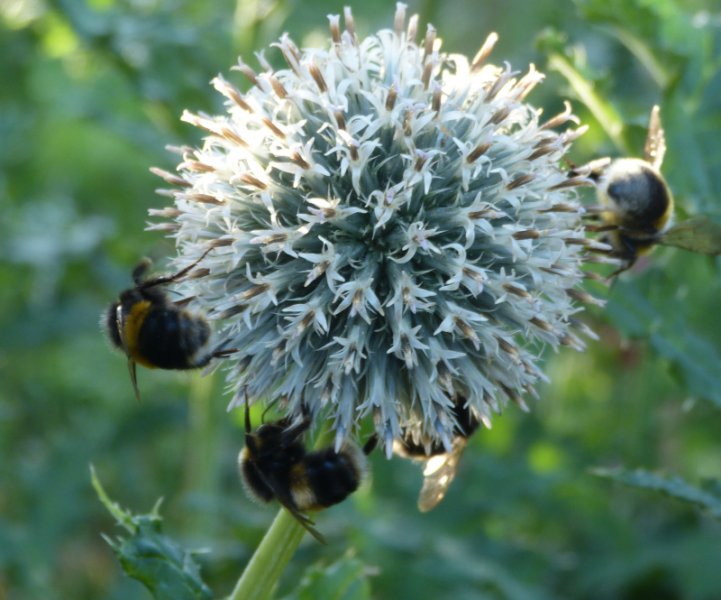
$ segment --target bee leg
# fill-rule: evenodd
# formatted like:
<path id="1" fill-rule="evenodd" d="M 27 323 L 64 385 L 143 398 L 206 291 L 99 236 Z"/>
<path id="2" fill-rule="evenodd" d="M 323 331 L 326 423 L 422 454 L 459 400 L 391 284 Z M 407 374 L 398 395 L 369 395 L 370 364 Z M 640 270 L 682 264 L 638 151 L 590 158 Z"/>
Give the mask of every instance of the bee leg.
<path id="1" fill-rule="evenodd" d="M 564 163 L 568 170 L 569 176 L 574 176 L 569 174 L 576 172 L 578 167 L 575 163 L 568 158 L 569 157 L 564 156 L 562 159 L 563 163 Z"/>
<path id="2" fill-rule="evenodd" d="M 632 261 L 626 261 L 624 265 L 610 274 L 606 279 L 606 283 L 611 283 L 622 273 L 630 269 L 636 262 L 635 259 Z"/>
<path id="3" fill-rule="evenodd" d="M 129 358 L 128 361 L 128 367 L 132 385 L 137 402 L 140 401 L 140 397 L 139 390 L 137 382 L 137 377 L 136 362 Z"/>
<path id="4" fill-rule="evenodd" d="M 586 225 L 585 228 L 586 231 L 594 233 L 599 233 L 618 230 L 620 228 L 616 225 L 612 224 L 608 224 L 604 225 Z"/>
<path id="5" fill-rule="evenodd" d="M 282 503 L 285 509 L 318 541 L 327 546 L 327 542 L 324 536 L 314 527 L 315 523 L 311 518 L 285 503 Z"/>
<path id="6" fill-rule="evenodd" d="M 244 391 L 245 401 L 245 431 L 246 435 L 250 434 L 252 430 L 251 428 L 250 415 L 249 399 L 246 393 Z"/>
<path id="7" fill-rule="evenodd" d="M 567 178 L 580 177 L 589 179 L 595 182 L 598 180 L 605 170 L 611 163 L 611 158 L 607 157 L 594 160 L 579 167 L 575 167 L 567 172 Z"/>
<path id="8" fill-rule="evenodd" d="M 376 448 L 378 441 L 378 435 L 375 433 L 367 440 L 362 449 L 363 453 L 367 456 Z"/>

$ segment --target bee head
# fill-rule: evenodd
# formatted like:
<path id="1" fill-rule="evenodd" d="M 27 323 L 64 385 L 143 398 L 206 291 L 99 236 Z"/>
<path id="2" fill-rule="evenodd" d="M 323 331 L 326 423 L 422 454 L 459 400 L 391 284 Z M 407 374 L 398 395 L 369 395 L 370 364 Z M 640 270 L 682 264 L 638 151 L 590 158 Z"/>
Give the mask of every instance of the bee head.
<path id="1" fill-rule="evenodd" d="M 120 349 L 123 347 L 120 333 L 118 326 L 117 312 L 121 302 L 113 302 L 102 315 L 101 320 L 101 325 L 105 331 L 109 340 L 114 347 Z"/>

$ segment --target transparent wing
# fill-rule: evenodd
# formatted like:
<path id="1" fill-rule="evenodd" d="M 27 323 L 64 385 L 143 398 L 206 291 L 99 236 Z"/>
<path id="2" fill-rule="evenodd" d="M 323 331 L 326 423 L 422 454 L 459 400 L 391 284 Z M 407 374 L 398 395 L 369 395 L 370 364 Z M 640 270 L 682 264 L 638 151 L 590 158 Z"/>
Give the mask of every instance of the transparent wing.
<path id="1" fill-rule="evenodd" d="M 705 216 L 699 215 L 680 222 L 667 231 L 661 240 L 661 244 L 680 248 L 702 254 L 714 256 L 721 254 L 721 226 Z"/>
<path id="2" fill-rule="evenodd" d="M 430 457 L 426 462 L 423 473 L 424 477 L 423 485 L 418 498 L 418 509 L 422 512 L 427 512 L 433 509 L 443 500 L 450 485 L 455 477 L 460 459 L 467 444 L 467 438 L 458 435 L 453 441 L 452 448 L 450 452 Z"/>
<path id="3" fill-rule="evenodd" d="M 660 109 L 658 105 L 654 105 L 651 111 L 649 122 L 647 137 L 644 148 L 644 159 L 658 170 L 660 170 L 666 151 L 665 133 L 661 124 L 660 113 Z"/>

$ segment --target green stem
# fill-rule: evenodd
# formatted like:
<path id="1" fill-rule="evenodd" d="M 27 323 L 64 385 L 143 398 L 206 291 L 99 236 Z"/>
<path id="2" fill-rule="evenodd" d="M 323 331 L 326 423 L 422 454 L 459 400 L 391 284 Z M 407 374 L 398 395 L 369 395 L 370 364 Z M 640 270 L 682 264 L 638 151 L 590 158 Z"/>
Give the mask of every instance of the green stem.
<path id="1" fill-rule="evenodd" d="M 184 492 L 210 498 L 215 496 L 219 483 L 220 452 L 219 448 L 221 437 L 219 430 L 220 421 L 217 417 L 215 404 L 212 400 L 216 394 L 215 386 L 216 378 L 214 374 L 205 376 L 194 374 L 191 380 L 188 402 L 189 411 L 188 452 L 186 463 Z M 219 525 L 218 515 L 207 511 L 194 511 L 189 515 L 190 531 L 212 533 Z"/>
<path id="2" fill-rule="evenodd" d="M 286 509 L 282 508 L 266 533 L 240 578 L 228 600 L 265 600 L 269 598 L 275 587 L 277 582 L 304 536 L 305 529 Z"/>

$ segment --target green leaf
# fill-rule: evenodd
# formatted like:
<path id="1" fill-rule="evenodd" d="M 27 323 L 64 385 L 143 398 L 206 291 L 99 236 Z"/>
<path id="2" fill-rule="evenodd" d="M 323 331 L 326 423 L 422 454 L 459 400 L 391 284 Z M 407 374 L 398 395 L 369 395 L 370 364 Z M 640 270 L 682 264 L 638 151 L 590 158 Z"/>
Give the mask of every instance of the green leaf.
<path id="1" fill-rule="evenodd" d="M 284 598 L 284 600 L 369 600 L 371 596 L 371 591 L 368 579 L 369 568 L 349 552 L 343 557 L 330 565 L 316 564 L 307 571 L 298 588 L 292 593 Z"/>
<path id="2" fill-rule="evenodd" d="M 668 301 L 672 292 L 665 281 L 659 288 L 639 287 L 638 282 L 618 281 L 614 283 L 612 296 L 607 306 L 607 313 L 616 327 L 627 336 L 647 340 L 654 352 L 668 362 L 674 375 L 689 394 L 710 401 L 717 407 L 721 407 L 721 357 L 712 337 L 705 337 L 689 326 L 683 311 L 679 311 L 677 303 Z M 704 335 L 711 336 L 714 330 L 710 328 Z"/>
<path id="3" fill-rule="evenodd" d="M 613 105 L 595 91 L 596 82 L 585 76 L 580 66 L 569 56 L 560 52 L 551 52 L 548 56 L 548 66 L 550 70 L 556 71 L 564 77 L 577 97 L 591 112 L 617 148 L 624 154 L 629 154 L 628 145 L 623 136 L 623 122 L 618 112 Z"/>
<path id="4" fill-rule="evenodd" d="M 692 394 L 707 399 L 714 403 L 717 407 L 721 407 L 721 371 L 719 367 L 721 363 L 721 358 L 715 346 L 708 340 L 688 330 L 681 330 L 672 337 L 670 332 L 666 335 L 654 333 L 650 338 L 650 342 L 657 353 L 670 361 L 686 389 Z"/>
<path id="5" fill-rule="evenodd" d="M 592 471 L 595 475 L 613 480 L 630 486 L 659 492 L 667 496 L 690 503 L 705 510 L 714 518 L 721 519 L 721 488 L 719 481 L 713 480 L 703 489 L 692 485 L 677 476 L 668 478 L 640 469 L 632 471 L 621 468 L 597 468 Z"/>
<path id="6" fill-rule="evenodd" d="M 130 535 L 126 536 L 119 536 L 115 539 L 103 536 L 115 553 L 124 571 L 128 576 L 138 580 L 147 588 L 156 600 L 209 600 L 213 598 L 211 591 L 201 579 L 198 565 L 194 560 L 191 552 L 184 550 L 175 542 L 163 534 L 161 525 L 162 519 L 159 514 L 160 500 L 149 515 L 136 515 L 124 510 L 108 496 L 91 465 L 91 477 L 93 486 L 100 500 L 117 521 Z"/>
<path id="7" fill-rule="evenodd" d="M 664 236 L 661 243 L 665 245 L 678 247 L 698 253 L 715 256 L 721 254 L 721 226 L 705 216 L 699 215 L 685 220 L 672 227 Z"/>

